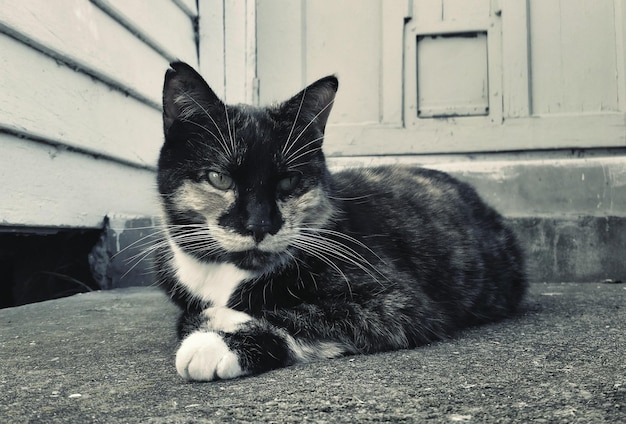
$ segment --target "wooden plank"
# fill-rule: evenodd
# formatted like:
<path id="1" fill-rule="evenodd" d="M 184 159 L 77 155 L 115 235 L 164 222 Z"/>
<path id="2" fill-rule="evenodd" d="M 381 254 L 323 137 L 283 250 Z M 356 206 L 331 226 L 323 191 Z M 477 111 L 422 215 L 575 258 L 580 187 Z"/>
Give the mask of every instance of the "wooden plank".
<path id="1" fill-rule="evenodd" d="M 249 38 L 256 36 L 249 33 L 249 21 L 251 12 L 248 8 L 254 8 L 254 2 L 247 0 L 243 1 L 235 0 L 224 0 L 224 26 L 225 30 L 224 37 L 225 71 L 225 101 L 229 103 L 250 103 L 252 96 L 254 81 L 249 78 L 256 73 L 256 66 L 254 57 L 255 51 L 249 51 L 250 43 Z"/>
<path id="2" fill-rule="evenodd" d="M 305 51 L 303 47 L 305 36 L 305 27 L 303 23 L 304 11 L 304 0 L 295 1 L 291 0 L 265 0 L 257 4 L 257 73 L 259 81 L 259 98 L 261 104 L 266 104 L 287 99 L 303 88 L 307 82 L 305 78 Z"/>
<path id="3" fill-rule="evenodd" d="M 620 111 L 626 112 L 626 0 L 615 0 L 615 17 L 616 39 L 616 55 L 617 77 L 617 86 L 618 106 Z"/>
<path id="4" fill-rule="evenodd" d="M 491 21 L 488 28 L 487 35 L 488 63 L 488 71 L 489 75 L 488 79 L 489 87 L 489 118 L 492 123 L 499 124 L 503 121 L 503 73 L 502 28 L 502 21 L 499 16 L 493 15 L 490 19 Z"/>
<path id="5" fill-rule="evenodd" d="M 417 76 L 417 30 L 418 26 L 415 20 L 405 26 L 404 45 L 404 51 L 405 57 L 404 62 L 403 85 L 404 89 L 403 102 L 404 103 L 403 118 L 404 124 L 407 128 L 415 125 L 417 121 L 418 109 Z"/>
<path id="6" fill-rule="evenodd" d="M 16 40 L 0 33 L 0 75 L 0 93 L 0 126 L 8 130 L 61 144 L 116 158 L 142 166 L 154 167 L 162 140 L 161 115 L 159 111 L 108 87 L 84 74 L 76 72 Z"/>
<path id="7" fill-rule="evenodd" d="M 350 123 L 379 122 L 380 118 L 381 40 L 381 6 L 379 1 L 346 0 L 339 2 L 335 0 L 321 0 L 306 3 L 306 75 L 309 82 L 330 74 L 338 74 L 340 81 L 340 89 L 334 104 L 330 122 Z M 350 23 L 349 30 L 346 30 L 346 22 Z"/>
<path id="8" fill-rule="evenodd" d="M 55 58 L 114 86 L 159 108 L 161 103 L 161 90 L 164 71 L 168 68 L 168 61 L 124 28 L 92 3 L 82 0 L 68 0 L 56 2 L 53 8 L 48 0 L 4 0 L 0 17 L 0 31 L 19 39 Z"/>
<path id="9" fill-rule="evenodd" d="M 204 0 L 199 2 L 199 14 L 203 17 L 199 21 L 200 70 L 206 80 L 214 91 L 220 98 L 224 99 L 225 95 L 225 43 L 224 0 Z"/>
<path id="10" fill-rule="evenodd" d="M 452 153 L 486 152 L 553 149 L 626 147 L 626 119 L 622 113 L 566 115 L 511 119 L 507 120 L 501 125 L 487 125 L 477 117 L 459 118 L 440 120 L 420 120 L 420 126 L 412 129 L 393 128 L 376 125 L 334 125 L 328 127 L 326 133 L 325 152 L 332 156 Z"/>
<path id="11" fill-rule="evenodd" d="M 381 123 L 399 125 L 403 124 L 403 95 L 404 35 L 404 22 L 411 14 L 409 0 L 397 0 L 393 2 L 385 2 L 381 1 L 382 20 L 381 41 L 381 81 L 380 89 L 381 105 Z"/>
<path id="12" fill-rule="evenodd" d="M 0 194 L 0 224 L 5 225 L 101 228 L 104 216 L 111 213 L 145 216 L 158 215 L 159 208 L 154 188 L 155 177 L 152 171 L 125 166 L 110 161 L 94 159 L 88 156 L 38 143 L 29 142 L 0 132 L 0 178 L 4 184 Z"/>
<path id="13" fill-rule="evenodd" d="M 533 114 L 618 111 L 615 46 L 616 42 L 615 32 L 614 3 L 609 1 L 593 2 L 582 0 L 574 0 L 562 1 L 530 0 L 531 49 L 532 103 Z"/>
<path id="14" fill-rule="evenodd" d="M 489 17 L 490 13 L 490 0 L 443 0 L 443 6 L 442 15 L 444 21 L 457 21 L 469 18 L 480 18 L 485 19 Z"/>
<path id="15" fill-rule="evenodd" d="M 414 10 L 413 14 L 415 22 L 418 26 L 428 22 L 441 22 L 443 19 L 443 0 L 413 0 L 413 7 Z"/>
<path id="16" fill-rule="evenodd" d="M 198 15 L 197 1 L 195 0 L 172 0 L 173 2 L 190 17 L 195 19 Z"/>
<path id="17" fill-rule="evenodd" d="M 529 61 L 529 50 L 528 39 L 529 35 L 528 0 L 502 0 L 502 43 L 503 105 L 505 118 L 522 117 L 530 116 L 530 84 Z"/>
<path id="18" fill-rule="evenodd" d="M 170 0 L 90 0 L 118 21 L 144 42 L 171 61 L 178 59 L 183 60 L 193 66 L 197 66 L 197 54 L 195 42 L 195 32 L 192 20 L 186 13 Z"/>
<path id="19" fill-rule="evenodd" d="M 245 38 L 246 48 L 245 46 L 246 62 L 245 70 L 246 76 L 246 94 L 245 103 L 255 105 L 259 105 L 259 83 L 257 73 L 257 13 L 256 0 L 246 0 Z"/>

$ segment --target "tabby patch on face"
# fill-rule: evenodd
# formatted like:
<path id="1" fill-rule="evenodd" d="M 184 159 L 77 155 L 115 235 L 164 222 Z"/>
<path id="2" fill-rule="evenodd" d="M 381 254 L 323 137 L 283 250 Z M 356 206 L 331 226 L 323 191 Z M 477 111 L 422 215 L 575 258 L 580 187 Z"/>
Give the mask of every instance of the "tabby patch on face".
<path id="1" fill-rule="evenodd" d="M 234 201 L 235 197 L 233 192 L 229 190 L 225 191 L 218 190 L 214 188 L 207 182 L 196 182 L 186 181 L 177 189 L 175 197 L 177 209 L 183 212 L 188 210 L 192 210 L 203 215 L 213 217 L 217 220 L 222 211 L 228 209 Z"/>
<path id="2" fill-rule="evenodd" d="M 334 213 L 333 208 L 321 187 L 317 187 L 304 194 L 300 197 L 283 202 L 279 202 L 279 206 L 284 217 L 288 217 L 287 226 L 291 228 L 304 227 L 310 227 L 315 228 L 322 227 L 331 220 Z"/>
<path id="3" fill-rule="evenodd" d="M 205 302 L 210 302 L 213 306 L 220 307 L 225 306 L 236 288 L 244 281 L 252 279 L 257 275 L 249 271 L 241 269 L 230 263 L 222 262 L 202 262 L 190 255 L 186 253 L 174 243 L 170 241 L 170 246 L 172 250 L 173 254 L 171 261 L 173 268 L 180 283 L 193 295 Z"/>

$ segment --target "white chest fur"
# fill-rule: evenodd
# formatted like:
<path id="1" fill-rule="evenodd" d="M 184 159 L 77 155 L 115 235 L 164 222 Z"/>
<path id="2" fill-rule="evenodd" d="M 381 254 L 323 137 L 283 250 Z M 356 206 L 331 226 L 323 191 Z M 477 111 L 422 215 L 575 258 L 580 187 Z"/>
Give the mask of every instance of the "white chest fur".
<path id="1" fill-rule="evenodd" d="M 222 307 L 226 305 L 233 292 L 243 281 L 251 279 L 255 276 L 252 272 L 241 269 L 232 264 L 227 263 L 209 262 L 202 262 L 181 250 L 178 246 L 170 242 L 173 253 L 172 263 L 179 281 L 189 292 L 207 302 L 211 302 L 214 307 Z"/>

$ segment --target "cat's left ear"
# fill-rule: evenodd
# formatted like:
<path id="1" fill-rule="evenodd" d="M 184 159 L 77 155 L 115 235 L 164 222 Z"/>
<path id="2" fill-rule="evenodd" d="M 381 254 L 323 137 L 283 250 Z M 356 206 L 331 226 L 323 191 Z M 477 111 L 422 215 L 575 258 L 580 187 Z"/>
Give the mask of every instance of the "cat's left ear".
<path id="1" fill-rule="evenodd" d="M 164 133 L 167 135 L 171 126 L 177 119 L 182 120 L 191 118 L 196 113 L 206 113 L 217 106 L 223 109 L 224 105 L 202 77 L 190 66 L 182 62 L 174 62 L 170 64 L 171 68 L 166 72 L 163 90 L 163 115 Z"/>
<path id="2" fill-rule="evenodd" d="M 330 75 L 319 80 L 311 84 L 290 99 L 283 103 L 282 107 L 284 111 L 300 120 L 305 120 L 305 125 L 309 125 L 313 120 L 323 134 L 328 120 L 329 115 L 333 105 L 336 93 L 338 89 L 338 80 L 334 75 Z"/>

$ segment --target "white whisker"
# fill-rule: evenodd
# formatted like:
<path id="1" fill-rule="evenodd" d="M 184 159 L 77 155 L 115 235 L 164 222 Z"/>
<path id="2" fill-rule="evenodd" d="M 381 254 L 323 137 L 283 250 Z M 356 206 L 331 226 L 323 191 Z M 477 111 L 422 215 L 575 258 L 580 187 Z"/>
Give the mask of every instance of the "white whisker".
<path id="1" fill-rule="evenodd" d="M 224 103 L 224 110 L 226 118 L 226 122 L 228 130 L 229 137 L 231 145 L 231 151 L 233 158 L 236 147 L 235 146 L 234 134 L 235 128 L 233 122 L 233 127 L 231 132 L 231 130 L 230 121 L 227 107 Z"/>
<path id="2" fill-rule="evenodd" d="M 300 138 L 313 123 L 322 113 L 334 103 L 334 99 L 330 100 L 328 104 L 321 109 L 309 122 L 301 131 L 291 144 L 288 149 L 286 149 L 283 153 L 284 155 L 288 154 L 291 149 L 297 142 Z"/>
<path id="3" fill-rule="evenodd" d="M 308 235 L 307 237 L 300 237 L 303 241 L 307 241 L 318 249 L 318 252 L 323 252 L 347 264 L 351 264 L 364 272 L 383 287 L 383 285 L 379 278 L 384 276 L 381 272 L 377 270 L 372 264 L 356 252 L 343 244 L 332 241 L 321 236 L 317 237 Z"/>
<path id="4" fill-rule="evenodd" d="M 299 148 L 295 151 L 291 153 L 285 158 L 285 162 L 289 164 L 295 161 L 308 154 L 321 150 L 321 146 L 313 149 L 308 149 L 309 146 L 316 143 L 324 138 L 323 136 L 317 138 L 310 141 Z"/>
<path id="5" fill-rule="evenodd" d="M 215 127 L 218 131 L 221 139 L 221 143 L 224 148 L 229 155 L 234 156 L 234 151 L 229 149 L 228 148 L 226 140 L 219 126 L 209 112 L 199 103 L 188 93 L 184 92 L 183 94 L 199 107 L 206 115 L 211 121 Z M 206 130 L 212 134 L 212 133 L 202 126 L 198 124 L 198 125 Z M 218 139 L 217 137 L 214 138 Z"/>
<path id="6" fill-rule="evenodd" d="M 332 268 L 339 273 L 346 283 L 350 296 L 350 298 L 353 298 L 353 294 L 351 285 L 349 280 L 343 271 L 331 260 L 319 252 L 315 250 L 315 246 L 305 243 L 299 241 L 295 241 L 293 246 L 313 257 L 318 259 Z"/>
<path id="7" fill-rule="evenodd" d="M 302 98 L 299 105 L 298 109 L 289 134 L 281 153 L 282 153 L 283 156 L 288 152 L 291 147 L 289 145 L 291 138 L 292 135 L 298 120 L 302 107 L 306 94 L 306 87 L 303 91 Z"/>

